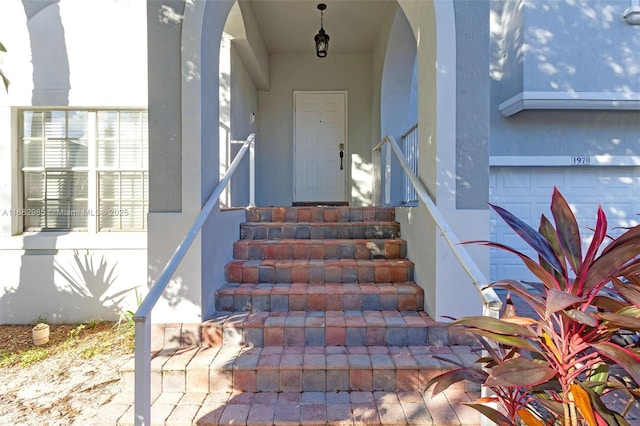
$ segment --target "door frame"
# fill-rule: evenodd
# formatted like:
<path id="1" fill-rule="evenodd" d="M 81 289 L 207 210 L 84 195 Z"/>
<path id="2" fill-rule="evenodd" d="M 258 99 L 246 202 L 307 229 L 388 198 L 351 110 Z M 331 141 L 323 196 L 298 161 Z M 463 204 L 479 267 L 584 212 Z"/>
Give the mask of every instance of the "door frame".
<path id="1" fill-rule="evenodd" d="M 344 166 L 345 170 L 344 177 L 344 200 L 330 200 L 333 201 L 339 201 L 350 202 L 350 191 L 351 185 L 347 184 L 351 182 L 351 164 L 349 160 L 348 125 L 348 90 L 328 90 L 324 91 L 312 90 L 293 90 L 293 126 L 292 130 L 293 136 L 293 147 L 292 152 L 293 172 L 292 199 L 294 203 L 297 202 L 296 176 L 297 171 L 296 152 L 297 145 L 296 136 L 296 128 L 297 124 L 296 117 L 296 103 L 298 94 L 344 94 L 344 143 L 345 147 L 344 152 Z"/>

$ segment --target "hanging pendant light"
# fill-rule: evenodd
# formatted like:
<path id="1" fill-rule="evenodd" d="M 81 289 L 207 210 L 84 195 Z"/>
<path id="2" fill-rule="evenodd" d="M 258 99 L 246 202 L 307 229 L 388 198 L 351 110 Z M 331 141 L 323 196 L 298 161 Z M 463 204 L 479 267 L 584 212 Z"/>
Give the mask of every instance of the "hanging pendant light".
<path id="1" fill-rule="evenodd" d="M 317 6 L 321 13 L 321 27 L 318 34 L 316 34 L 314 38 L 315 42 L 317 58 L 318 57 L 322 58 L 327 56 L 329 40 L 330 38 L 328 34 L 324 31 L 323 26 L 323 12 L 326 8 L 326 4 L 320 2 Z"/>

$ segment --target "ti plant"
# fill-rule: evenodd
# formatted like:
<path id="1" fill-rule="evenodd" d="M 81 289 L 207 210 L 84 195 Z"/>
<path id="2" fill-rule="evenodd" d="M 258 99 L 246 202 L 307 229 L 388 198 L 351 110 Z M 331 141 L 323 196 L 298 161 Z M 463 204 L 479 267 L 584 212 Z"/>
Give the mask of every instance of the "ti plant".
<path id="1" fill-rule="evenodd" d="M 531 319 L 514 315 L 497 319 L 486 317 L 468 317 L 455 320 L 450 326 L 463 328 L 479 339 L 488 355 L 477 361 L 484 369 L 460 366 L 433 379 L 429 385 L 435 384 L 434 393 L 440 392 L 457 381 L 466 380 L 482 384 L 494 392 L 494 396 L 482 399 L 471 405 L 499 425 L 522 424 L 533 426 L 549 424 L 603 426 L 628 424 L 623 415 L 604 405 L 601 397 L 611 390 L 621 389 L 638 399 L 637 387 L 640 382 L 640 349 L 635 345 L 626 345 L 616 338 L 621 332 L 640 331 L 640 225 L 629 228 L 617 238 L 607 237 L 607 221 L 605 213 L 599 208 L 592 238 L 587 250 L 583 254 L 578 224 L 568 204 L 556 187 L 553 194 L 551 208 L 554 224 L 543 215 L 537 231 L 501 207 L 490 205 L 496 212 L 538 255 L 537 261 L 510 247 L 490 241 L 467 241 L 508 251 L 519 257 L 540 282 L 535 286 L 526 286 L 515 280 L 501 280 L 489 285 L 495 288 L 504 289 L 526 302 L 535 313 Z M 629 385 L 617 379 L 612 370 L 624 371 L 635 384 Z M 481 402 L 499 402 L 498 411 Z"/>

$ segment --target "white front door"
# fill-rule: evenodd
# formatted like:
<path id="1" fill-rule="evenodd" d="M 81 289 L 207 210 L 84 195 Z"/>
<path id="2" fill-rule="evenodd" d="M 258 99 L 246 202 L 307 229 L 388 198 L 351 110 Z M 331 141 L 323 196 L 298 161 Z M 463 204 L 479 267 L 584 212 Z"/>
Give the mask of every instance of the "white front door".
<path id="1" fill-rule="evenodd" d="M 294 96 L 295 110 L 294 148 L 295 152 L 294 157 L 295 164 L 294 201 L 301 202 L 338 202 L 347 201 L 346 196 L 347 157 L 346 144 L 346 93 L 333 92 L 329 93 L 317 92 L 296 92 Z M 342 151 L 343 158 L 339 157 Z"/>

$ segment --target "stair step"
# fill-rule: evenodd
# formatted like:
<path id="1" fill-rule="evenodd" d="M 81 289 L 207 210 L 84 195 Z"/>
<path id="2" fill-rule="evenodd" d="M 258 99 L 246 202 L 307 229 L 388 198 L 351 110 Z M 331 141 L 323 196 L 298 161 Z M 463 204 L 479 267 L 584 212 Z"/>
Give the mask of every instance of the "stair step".
<path id="1" fill-rule="evenodd" d="M 388 207 L 258 207 L 246 209 L 246 218 L 247 222 L 361 222 L 384 221 L 395 221 L 395 209 Z"/>
<path id="2" fill-rule="evenodd" d="M 424 302 L 424 291 L 413 282 L 400 282 L 396 283 L 324 283 L 320 284 L 294 283 L 227 284 L 216 292 L 216 311 L 308 311 L 373 310 L 387 310 L 410 311 L 421 310 Z"/>
<path id="3" fill-rule="evenodd" d="M 344 283 L 367 282 L 400 282 L 413 281 L 414 271 L 414 263 L 407 259 L 310 259 L 278 260 L 270 259 L 268 260 L 235 260 L 225 264 L 225 278 L 227 283 L 306 283 Z"/>
<path id="4" fill-rule="evenodd" d="M 447 369 L 451 369 L 453 364 L 435 359 L 433 355 L 451 359 L 465 365 L 471 365 L 476 358 L 470 346 L 356 346 L 350 347 L 329 345 L 304 347 L 234 347 L 230 346 L 206 348 L 190 347 L 175 349 L 166 349 L 155 353 L 151 362 L 153 392 L 171 393 L 188 391 L 194 393 L 246 391 L 244 392 L 263 392 L 408 391 L 424 391 L 426 384 L 431 378 Z M 134 363 L 131 359 L 120 370 L 122 391 L 132 391 L 134 383 Z"/>
<path id="5" fill-rule="evenodd" d="M 379 221 L 377 222 L 245 222 L 240 225 L 240 238 L 251 240 L 282 239 L 390 239 L 399 237 L 400 231 L 399 222 Z"/>
<path id="6" fill-rule="evenodd" d="M 214 317 L 202 324 L 202 347 L 227 346 L 272 346 L 295 347 L 333 345 L 344 346 L 383 345 L 445 345 L 449 343 L 448 331 L 444 324 L 435 322 L 424 311 L 306 311 L 270 312 L 215 312 Z"/>
<path id="7" fill-rule="evenodd" d="M 250 240 L 246 239 L 234 242 L 234 259 L 245 260 L 258 260 L 269 259 L 282 260 L 305 259 L 378 259 L 383 258 L 390 259 L 405 258 L 407 251 L 406 241 L 401 239 L 284 239 L 262 240 Z"/>

